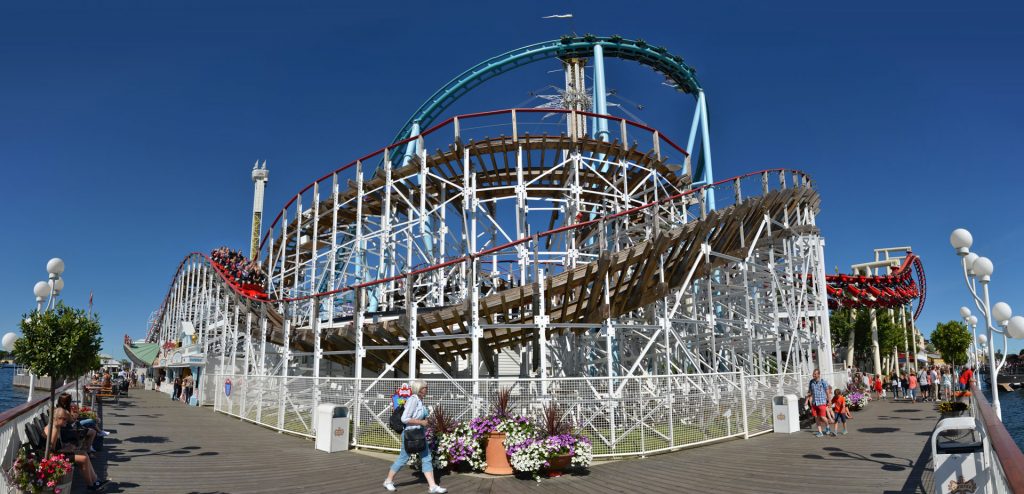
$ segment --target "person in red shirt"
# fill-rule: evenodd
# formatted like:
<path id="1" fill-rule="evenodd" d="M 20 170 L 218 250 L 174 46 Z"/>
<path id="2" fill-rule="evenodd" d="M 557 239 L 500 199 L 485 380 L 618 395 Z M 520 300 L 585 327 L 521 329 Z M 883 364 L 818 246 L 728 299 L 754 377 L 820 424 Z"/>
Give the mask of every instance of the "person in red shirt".
<path id="1" fill-rule="evenodd" d="M 962 372 L 959 378 L 960 390 L 963 391 L 969 389 L 970 382 L 973 377 L 973 372 L 971 367 L 966 367 Z"/>
<path id="2" fill-rule="evenodd" d="M 835 423 L 833 435 L 838 434 L 846 435 L 848 433 L 846 424 L 847 420 L 851 415 L 842 391 L 837 389 L 834 393 L 834 396 L 831 401 L 832 409 L 835 419 Z M 842 431 L 839 433 L 839 424 L 842 424 Z"/>
<path id="3" fill-rule="evenodd" d="M 908 381 L 909 383 L 908 388 L 910 391 L 910 396 L 912 401 L 916 402 L 918 394 L 918 380 L 916 374 L 910 373 L 908 377 Z"/>

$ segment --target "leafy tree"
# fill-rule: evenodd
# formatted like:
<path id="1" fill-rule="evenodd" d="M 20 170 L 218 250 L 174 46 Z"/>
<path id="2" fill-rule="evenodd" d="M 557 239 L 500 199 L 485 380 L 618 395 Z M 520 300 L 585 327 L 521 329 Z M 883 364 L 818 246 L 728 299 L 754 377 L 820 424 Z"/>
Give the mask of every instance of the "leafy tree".
<path id="1" fill-rule="evenodd" d="M 890 353 L 893 347 L 902 348 L 904 343 L 903 333 L 903 329 L 897 321 L 890 315 L 890 311 L 886 309 L 880 309 L 875 312 L 877 313 L 878 335 L 880 351 L 883 355 Z"/>
<path id="2" fill-rule="evenodd" d="M 967 351 L 970 346 L 972 339 L 971 334 L 967 328 L 963 323 L 956 321 L 949 321 L 945 323 L 938 323 L 935 330 L 931 334 L 930 344 L 935 347 L 945 361 L 952 364 L 957 363 L 964 364 L 967 360 Z"/>
<path id="3" fill-rule="evenodd" d="M 38 376 L 48 375 L 51 379 L 50 400 L 50 427 L 53 427 L 54 387 L 64 379 L 80 376 L 99 365 L 99 353 L 102 341 L 98 315 L 88 316 L 84 310 L 76 309 L 60 303 L 52 310 L 23 315 L 21 325 L 22 337 L 17 340 L 12 353 L 20 364 L 27 367 Z M 45 454 L 49 455 L 50 441 L 47 441 Z"/>
<path id="4" fill-rule="evenodd" d="M 848 342 L 849 332 L 853 327 L 852 312 L 849 308 L 840 308 L 830 312 L 829 324 L 833 348 L 837 350 L 842 347 L 846 347 Z"/>

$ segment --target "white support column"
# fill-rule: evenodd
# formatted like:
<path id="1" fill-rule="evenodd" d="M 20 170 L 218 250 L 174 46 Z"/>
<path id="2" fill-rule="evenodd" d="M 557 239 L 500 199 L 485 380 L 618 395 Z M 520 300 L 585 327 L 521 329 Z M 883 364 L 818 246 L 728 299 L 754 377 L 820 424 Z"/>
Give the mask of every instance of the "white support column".
<path id="1" fill-rule="evenodd" d="M 480 365 L 480 341 L 482 333 L 479 323 L 479 295 L 477 258 L 471 256 L 466 260 L 467 266 L 467 288 L 469 292 L 470 316 L 469 324 L 471 344 L 471 366 L 473 385 L 473 417 L 479 416 L 482 397 L 480 395 L 479 381 L 480 377 L 479 369 Z"/>
<path id="2" fill-rule="evenodd" d="M 816 260 L 815 283 L 817 290 L 817 300 L 816 307 L 818 315 L 819 333 L 821 340 L 818 350 L 818 366 L 823 373 L 830 374 L 834 372 L 830 322 L 828 310 L 824 253 L 825 240 L 821 237 L 814 239 L 814 255 Z"/>
<path id="3" fill-rule="evenodd" d="M 339 206 L 338 202 L 339 194 L 339 186 L 337 173 L 332 174 L 332 192 L 331 207 L 332 221 L 330 229 L 331 243 L 329 258 L 329 284 L 326 291 L 334 291 L 337 287 L 337 267 L 338 247 L 337 242 L 338 214 Z M 331 295 L 328 301 L 328 319 L 329 323 L 334 324 L 336 310 L 335 305 L 336 295 Z M 355 247 L 350 252 L 356 252 Z"/>
<path id="4" fill-rule="evenodd" d="M 535 283 L 537 295 L 537 302 L 536 307 L 537 313 L 534 317 L 534 321 L 538 327 L 539 373 L 543 395 L 547 394 L 549 389 L 548 382 L 549 375 L 548 368 L 548 351 L 547 332 L 549 324 L 549 317 L 546 313 L 546 300 L 545 283 L 546 275 L 545 271 L 538 268 L 538 263 L 534 262 L 534 268 L 538 274 L 535 278 Z M 534 236 L 532 242 L 536 246 L 539 241 L 538 237 Z"/>
<path id="5" fill-rule="evenodd" d="M 260 308 L 259 322 L 260 324 L 260 353 L 258 367 L 260 376 L 267 376 L 266 359 L 266 353 L 267 335 L 268 327 L 267 312 L 265 304 L 259 304 Z"/>
<path id="6" fill-rule="evenodd" d="M 384 201 L 382 207 L 379 238 L 380 242 L 378 256 L 378 277 L 392 276 L 395 268 L 394 250 L 392 244 L 391 207 L 392 197 L 392 191 L 394 184 L 392 177 L 392 166 L 389 149 L 384 151 Z M 385 293 L 386 288 L 393 285 L 389 283 L 375 285 L 378 294 L 377 299 L 379 304 L 386 304 Z M 380 309 L 386 310 L 394 308 L 389 303 Z"/>
<path id="7" fill-rule="evenodd" d="M 321 394 L 320 383 L 321 370 L 320 370 L 323 353 L 321 339 L 322 341 L 321 325 L 319 312 L 320 302 L 319 297 L 315 297 L 311 300 L 312 306 L 311 320 L 313 331 L 313 380 L 314 384 L 313 393 L 313 410 L 316 410 L 321 401 Z M 314 421 L 314 429 L 317 426 Z"/>
<path id="8" fill-rule="evenodd" d="M 289 377 L 292 354 L 290 346 L 290 341 L 291 319 L 289 316 L 289 307 L 287 302 L 280 305 L 283 319 L 282 332 L 283 332 L 282 365 L 281 376 L 278 384 L 279 388 L 278 397 L 278 429 L 283 430 L 286 411 L 286 404 L 288 391 L 287 382 Z"/>
<path id="9" fill-rule="evenodd" d="M 415 299 L 415 293 L 413 285 L 414 279 L 412 275 L 405 276 L 405 290 L 406 320 L 408 355 L 408 374 L 410 379 L 416 379 L 417 375 L 417 364 L 418 350 L 420 343 L 418 338 L 417 321 L 417 305 Z"/>
<path id="10" fill-rule="evenodd" d="M 357 433 L 361 426 L 361 412 L 363 405 L 363 392 L 362 379 L 363 361 L 365 357 L 365 351 L 363 337 L 364 328 L 365 294 L 365 289 L 357 286 L 354 293 L 354 326 L 356 342 L 355 343 L 355 366 L 354 370 L 355 386 L 354 407 L 352 437 L 357 437 Z"/>

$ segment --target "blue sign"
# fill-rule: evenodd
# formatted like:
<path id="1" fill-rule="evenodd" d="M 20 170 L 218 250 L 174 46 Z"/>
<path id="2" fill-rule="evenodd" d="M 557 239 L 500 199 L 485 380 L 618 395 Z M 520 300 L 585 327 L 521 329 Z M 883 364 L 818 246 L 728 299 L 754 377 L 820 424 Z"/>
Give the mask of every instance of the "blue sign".
<path id="1" fill-rule="evenodd" d="M 227 378 L 224 384 L 224 391 L 226 396 L 230 397 L 232 386 L 232 382 L 230 378 Z"/>

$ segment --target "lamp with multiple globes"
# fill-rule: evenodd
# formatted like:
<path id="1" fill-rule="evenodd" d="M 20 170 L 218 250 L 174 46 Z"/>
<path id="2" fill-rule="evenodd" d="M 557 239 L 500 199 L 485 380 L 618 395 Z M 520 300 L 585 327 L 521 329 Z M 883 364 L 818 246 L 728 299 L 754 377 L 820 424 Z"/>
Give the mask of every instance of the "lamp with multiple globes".
<path id="1" fill-rule="evenodd" d="M 994 266 L 991 260 L 970 251 L 974 240 L 972 235 L 967 229 L 957 228 L 951 233 L 950 242 L 956 254 L 960 257 L 965 282 L 975 304 L 985 319 L 985 333 L 976 335 L 976 341 L 986 350 L 989 364 L 989 381 L 992 388 L 992 403 L 994 411 L 1001 419 L 1001 408 L 997 389 L 998 375 L 1006 360 L 1007 338 L 1024 338 L 1024 319 L 1020 316 L 1014 317 L 1010 305 L 1004 302 L 998 302 L 994 305 L 990 305 L 989 286 L 994 270 Z M 967 307 L 961 307 L 960 314 L 972 327 L 976 327 L 977 319 Z M 1003 348 L 1003 356 L 998 363 L 995 358 L 996 336 L 1002 336 Z M 978 294 L 977 283 L 981 283 L 982 295 Z M 979 361 L 975 354 L 975 362 Z"/>
<path id="2" fill-rule="evenodd" d="M 64 281 L 61 275 L 65 268 L 63 259 L 53 258 L 47 262 L 46 267 L 48 275 L 48 281 L 38 281 L 33 288 L 33 292 L 37 305 L 37 313 L 52 309 L 55 305 L 58 297 L 64 288 Z M 7 351 L 13 350 L 14 344 L 18 337 L 15 333 L 8 333 L 3 336 L 2 343 L 3 348 Z M 28 401 L 32 401 L 35 382 L 35 375 L 30 373 Z M 26 323 L 31 323 L 31 317 L 26 319 Z"/>

